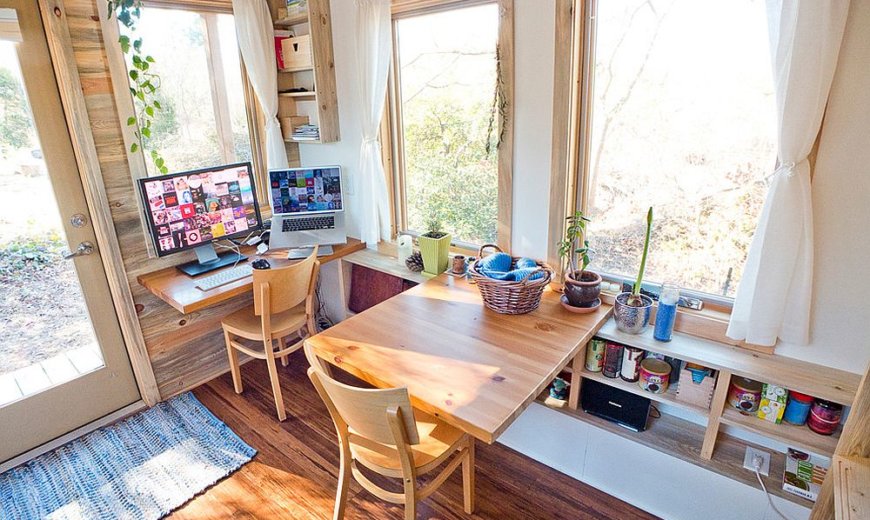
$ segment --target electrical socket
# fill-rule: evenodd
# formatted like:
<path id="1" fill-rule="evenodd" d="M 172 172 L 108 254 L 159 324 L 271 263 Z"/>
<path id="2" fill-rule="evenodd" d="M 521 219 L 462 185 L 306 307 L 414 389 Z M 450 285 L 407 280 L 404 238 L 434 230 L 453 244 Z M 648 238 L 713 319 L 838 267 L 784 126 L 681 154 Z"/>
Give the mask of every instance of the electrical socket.
<path id="1" fill-rule="evenodd" d="M 761 465 L 760 463 L 759 473 L 764 476 L 769 476 L 770 460 L 770 453 L 747 446 L 744 461 L 744 468 L 754 472 L 755 470 L 754 459 L 757 457 L 761 459 Z"/>

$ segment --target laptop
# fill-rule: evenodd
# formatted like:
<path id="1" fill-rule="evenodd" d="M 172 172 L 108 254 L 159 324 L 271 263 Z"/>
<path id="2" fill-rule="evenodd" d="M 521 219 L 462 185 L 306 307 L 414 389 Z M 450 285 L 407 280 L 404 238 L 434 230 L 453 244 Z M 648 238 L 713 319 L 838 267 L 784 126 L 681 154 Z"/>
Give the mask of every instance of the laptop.
<path id="1" fill-rule="evenodd" d="M 586 412 L 616 423 L 623 427 L 636 432 L 645 431 L 649 414 L 651 401 L 648 399 L 590 379 L 584 379 L 581 394 L 581 408 Z"/>
<path id="2" fill-rule="evenodd" d="M 320 166 L 316 167 L 278 169 L 269 171 L 269 194 L 272 211 L 272 221 L 269 240 L 269 249 L 291 248 L 289 258 L 302 258 L 307 257 L 314 245 L 320 246 L 318 252 L 319 256 L 332 254 L 332 244 L 343 244 L 347 242 L 345 219 L 345 203 L 341 185 L 341 168 L 337 166 Z"/>

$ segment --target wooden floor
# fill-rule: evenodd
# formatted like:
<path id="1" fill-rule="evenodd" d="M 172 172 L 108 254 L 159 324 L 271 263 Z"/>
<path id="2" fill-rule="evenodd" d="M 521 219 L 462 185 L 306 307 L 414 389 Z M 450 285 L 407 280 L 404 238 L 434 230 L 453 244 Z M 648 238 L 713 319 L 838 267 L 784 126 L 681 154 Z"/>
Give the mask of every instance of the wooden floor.
<path id="1" fill-rule="evenodd" d="M 279 367 L 288 418 L 281 424 L 276 418 L 265 362 L 253 361 L 241 368 L 246 389 L 242 395 L 235 394 L 228 374 L 199 387 L 193 392 L 212 412 L 259 452 L 251 462 L 174 513 L 172 519 L 247 518 L 331 518 L 334 501 L 339 455 L 334 428 L 325 408 L 305 374 L 306 362 L 300 351 L 291 356 L 290 367 Z M 656 518 L 607 494 L 573 479 L 499 444 L 491 446 L 478 442 L 476 469 L 477 511 L 471 518 L 462 512 L 461 472 L 454 473 L 443 487 L 420 505 L 417 518 L 556 519 L 607 518 L 611 519 Z M 402 519 L 402 508 L 376 499 L 354 482 L 349 496 L 348 519 Z"/>

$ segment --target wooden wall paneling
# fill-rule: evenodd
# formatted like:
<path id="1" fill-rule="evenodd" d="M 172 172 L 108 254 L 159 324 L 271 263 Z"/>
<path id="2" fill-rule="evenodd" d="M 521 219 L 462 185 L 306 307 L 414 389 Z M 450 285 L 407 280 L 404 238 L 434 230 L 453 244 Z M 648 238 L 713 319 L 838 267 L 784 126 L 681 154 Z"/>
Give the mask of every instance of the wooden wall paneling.
<path id="1" fill-rule="evenodd" d="M 98 118 L 90 119 L 87 103 L 87 96 L 103 101 L 102 108 L 107 106 L 105 96 L 111 97 L 111 81 L 98 70 L 105 65 L 98 22 L 91 18 L 82 17 L 80 11 L 74 10 L 68 14 L 62 0 L 38 0 L 42 15 L 59 89 L 64 105 L 71 138 L 88 200 L 95 233 L 101 246 L 99 250 L 106 272 L 116 311 L 142 399 L 148 404 L 154 404 L 159 398 L 156 380 L 149 360 L 140 325 L 135 315 L 133 298 L 127 279 L 126 267 L 119 253 L 119 243 L 109 208 L 110 203 L 95 138 L 93 121 L 102 121 Z M 74 0 L 71 5 L 79 6 Z"/>
<path id="2" fill-rule="evenodd" d="M 340 132 L 337 90 L 336 84 L 330 6 L 329 0 L 309 0 L 308 4 L 310 32 L 311 37 L 316 97 L 320 135 L 320 141 L 324 143 L 340 141 Z"/>

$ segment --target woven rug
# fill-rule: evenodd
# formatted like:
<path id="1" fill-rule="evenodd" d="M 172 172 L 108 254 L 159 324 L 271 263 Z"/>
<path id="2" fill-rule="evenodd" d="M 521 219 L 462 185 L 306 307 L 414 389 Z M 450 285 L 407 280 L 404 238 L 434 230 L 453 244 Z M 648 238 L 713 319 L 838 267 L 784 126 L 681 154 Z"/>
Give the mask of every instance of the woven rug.
<path id="1" fill-rule="evenodd" d="M 118 423 L 98 430 L 0 475 L 0 519 L 156 519 L 164 516 L 252 459 L 256 451 L 244 442 L 190 393 L 185 393 Z"/>

